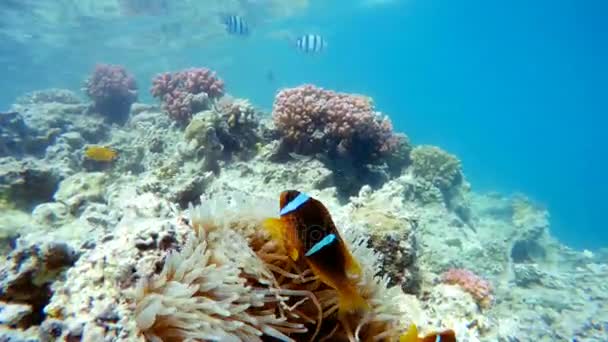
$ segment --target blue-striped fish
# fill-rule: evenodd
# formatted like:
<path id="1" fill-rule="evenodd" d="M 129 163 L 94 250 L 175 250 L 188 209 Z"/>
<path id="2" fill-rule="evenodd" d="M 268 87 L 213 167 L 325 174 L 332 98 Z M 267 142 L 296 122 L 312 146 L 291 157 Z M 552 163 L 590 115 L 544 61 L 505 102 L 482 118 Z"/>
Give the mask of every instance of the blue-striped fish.
<path id="1" fill-rule="evenodd" d="M 242 17 L 238 15 L 225 15 L 224 18 L 224 24 L 228 33 L 235 35 L 248 35 L 250 30 L 249 31 L 249 26 L 246 20 Z"/>
<path id="2" fill-rule="evenodd" d="M 321 35 L 315 34 L 307 34 L 300 37 L 296 40 L 296 45 L 299 50 L 308 53 L 317 53 L 321 52 L 327 48 L 327 41 Z"/>
<path id="3" fill-rule="evenodd" d="M 354 279 L 361 276 L 362 272 L 360 266 L 348 249 L 333 222 L 329 212 L 321 202 L 299 191 L 289 190 L 281 193 L 279 218 L 270 218 L 264 221 L 264 225 L 272 237 L 281 243 L 292 260 L 297 262 L 303 259 L 317 277 L 324 283 L 337 290 L 339 298 L 339 314 L 345 314 L 355 311 L 363 311 L 369 309 L 369 305 L 359 292 Z"/>

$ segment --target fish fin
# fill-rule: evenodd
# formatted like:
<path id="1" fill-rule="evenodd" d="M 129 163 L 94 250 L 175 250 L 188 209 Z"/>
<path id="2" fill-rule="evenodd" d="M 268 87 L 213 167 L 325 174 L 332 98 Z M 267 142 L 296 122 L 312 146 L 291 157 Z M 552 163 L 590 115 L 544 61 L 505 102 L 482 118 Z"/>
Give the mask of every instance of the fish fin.
<path id="1" fill-rule="evenodd" d="M 370 309 L 368 302 L 360 295 L 358 291 L 354 286 L 349 284 L 338 289 L 339 295 L 339 315 L 345 315 L 349 313 L 355 312 L 366 311 Z"/>
<path id="2" fill-rule="evenodd" d="M 293 261 L 297 261 L 299 258 L 299 254 L 297 249 L 293 248 L 289 248 L 289 252 L 288 250 L 289 255 Z"/>
<path id="3" fill-rule="evenodd" d="M 293 261 L 297 261 L 299 258 L 299 254 L 297 249 L 290 245 L 286 239 L 285 233 L 287 228 L 285 224 L 281 219 L 275 218 L 268 218 L 263 221 L 262 225 L 271 236 L 272 239 L 279 242 L 283 248 L 285 248 L 289 256 Z"/>
<path id="4" fill-rule="evenodd" d="M 400 342 L 417 342 L 418 340 L 418 332 L 417 327 L 416 325 L 412 323 L 406 332 L 405 332 L 400 336 L 399 341 Z"/>
<path id="5" fill-rule="evenodd" d="M 284 232 L 285 228 L 284 224 L 280 219 L 274 218 L 268 218 L 263 221 L 262 225 L 265 229 L 270 235 L 272 239 L 276 240 L 283 244 L 284 244 Z"/>

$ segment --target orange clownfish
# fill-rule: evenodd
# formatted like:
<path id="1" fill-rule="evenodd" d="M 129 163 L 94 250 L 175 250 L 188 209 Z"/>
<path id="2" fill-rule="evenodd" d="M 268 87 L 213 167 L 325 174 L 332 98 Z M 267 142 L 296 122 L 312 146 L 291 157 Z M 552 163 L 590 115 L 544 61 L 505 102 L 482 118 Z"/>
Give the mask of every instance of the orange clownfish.
<path id="1" fill-rule="evenodd" d="M 339 313 L 343 314 L 361 311 L 369 309 L 369 305 L 360 294 L 352 277 L 357 277 L 362 275 L 360 266 L 349 251 L 334 224 L 329 212 L 321 202 L 299 191 L 291 190 L 280 193 L 280 218 L 269 218 L 264 222 L 264 226 L 274 238 L 281 242 L 292 260 L 297 261 L 302 258 L 321 282 L 335 289 L 339 296 Z"/>
<path id="2" fill-rule="evenodd" d="M 442 332 L 434 332 L 421 338 L 418 335 L 418 331 L 416 325 L 412 324 L 407 332 L 406 332 L 400 336 L 399 342 L 456 342 L 456 336 L 454 330 L 446 330 Z"/>

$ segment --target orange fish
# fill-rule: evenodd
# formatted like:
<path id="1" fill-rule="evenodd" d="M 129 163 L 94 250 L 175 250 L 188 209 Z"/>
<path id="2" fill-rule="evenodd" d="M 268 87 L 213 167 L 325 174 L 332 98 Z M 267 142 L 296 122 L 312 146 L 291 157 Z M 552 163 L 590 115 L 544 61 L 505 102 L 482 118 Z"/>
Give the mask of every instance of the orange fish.
<path id="1" fill-rule="evenodd" d="M 269 218 L 264 223 L 265 227 L 275 239 L 282 242 L 292 260 L 297 261 L 302 257 L 316 276 L 325 284 L 337 290 L 339 297 L 339 314 L 344 314 L 369 309 L 369 305 L 359 292 L 353 278 L 361 276 L 361 268 L 348 249 L 335 226 L 327 209 L 322 203 L 299 191 L 292 190 L 282 192 L 280 198 L 280 218 Z"/>
<path id="2" fill-rule="evenodd" d="M 400 336 L 399 342 L 456 342 L 456 338 L 454 330 L 448 330 L 441 332 L 435 332 L 430 334 L 423 337 L 422 338 L 418 337 L 418 331 L 416 325 L 412 324 L 406 333 Z"/>
<path id="3" fill-rule="evenodd" d="M 118 158 L 118 152 L 115 150 L 105 146 L 92 145 L 85 148 L 85 152 L 84 153 L 86 158 L 92 160 L 99 162 L 111 162 Z"/>

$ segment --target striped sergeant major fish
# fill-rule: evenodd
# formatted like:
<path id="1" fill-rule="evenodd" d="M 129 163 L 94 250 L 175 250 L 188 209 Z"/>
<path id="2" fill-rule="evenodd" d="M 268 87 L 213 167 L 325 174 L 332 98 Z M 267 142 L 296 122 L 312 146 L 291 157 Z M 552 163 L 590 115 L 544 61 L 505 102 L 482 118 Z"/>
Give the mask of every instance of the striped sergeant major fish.
<path id="1" fill-rule="evenodd" d="M 226 31 L 230 34 L 237 35 L 248 35 L 250 30 L 249 31 L 249 26 L 246 20 L 242 17 L 238 15 L 225 15 L 223 23 L 226 27 Z"/>
<path id="2" fill-rule="evenodd" d="M 308 53 L 319 53 L 327 48 L 327 41 L 321 35 L 315 34 L 307 34 L 300 37 L 296 40 L 296 45 L 299 50 Z"/>

